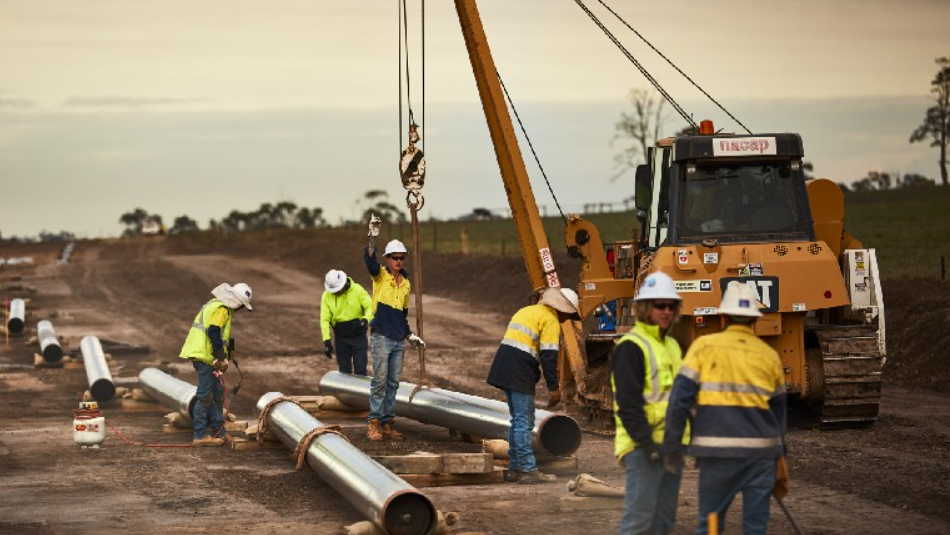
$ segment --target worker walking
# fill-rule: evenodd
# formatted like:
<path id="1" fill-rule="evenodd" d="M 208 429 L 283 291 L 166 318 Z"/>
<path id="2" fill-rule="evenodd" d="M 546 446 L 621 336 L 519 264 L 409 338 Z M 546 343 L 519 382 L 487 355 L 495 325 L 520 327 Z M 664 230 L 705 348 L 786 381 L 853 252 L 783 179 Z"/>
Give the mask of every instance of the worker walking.
<path id="1" fill-rule="evenodd" d="M 408 306 L 410 290 L 409 274 L 403 267 L 408 251 L 400 240 L 392 240 L 386 245 L 384 253 L 386 264 L 383 268 L 376 259 L 375 240 L 379 230 L 379 219 L 374 216 L 370 223 L 370 243 L 364 250 L 364 261 L 373 282 L 371 334 L 370 338 L 373 372 L 370 394 L 370 411 L 368 417 L 367 438 L 373 441 L 389 440 L 403 440 L 403 434 L 394 429 L 395 401 L 403 365 L 404 345 L 407 340 L 413 347 L 424 346 L 424 341 L 410 330 L 408 322 Z"/>
<path id="2" fill-rule="evenodd" d="M 321 295 L 320 322 L 326 357 L 331 360 L 335 353 L 340 372 L 367 376 L 367 327 L 372 318 L 372 300 L 364 288 L 350 278 L 342 270 L 330 270 L 326 275 L 324 281 L 325 292 Z"/>
<path id="3" fill-rule="evenodd" d="M 538 304 L 527 306 L 516 312 L 509 323 L 503 339 L 496 353 L 488 375 L 487 382 L 505 393 L 511 418 L 508 435 L 509 451 L 509 468 L 506 478 L 509 482 L 527 483 L 554 480 L 554 476 L 549 477 L 538 471 L 532 448 L 532 437 L 534 426 L 536 385 L 543 374 L 549 393 L 548 408 L 556 406 L 560 401 L 557 365 L 561 332 L 560 323 L 569 319 L 578 319 L 578 296 L 573 290 L 561 288 L 546 288 Z"/>
<path id="4" fill-rule="evenodd" d="M 724 531 L 726 514 L 735 496 L 742 492 L 743 530 L 744 535 L 766 534 L 769 520 L 769 499 L 776 482 L 776 463 L 784 453 L 784 438 L 786 423 L 786 393 L 783 369 L 777 352 L 757 337 L 753 329 L 755 320 L 760 317 L 756 289 L 733 280 L 724 291 L 719 313 L 726 316 L 727 326 L 724 332 L 699 337 L 690 347 L 674 384 L 667 415 L 667 427 L 664 440 L 664 465 L 669 470 L 680 470 L 684 461 L 682 440 L 691 411 L 695 411 L 691 421 L 692 438 L 688 452 L 697 458 L 699 466 L 699 504 L 697 534 L 708 533 L 707 518 L 710 513 L 717 512 L 720 532 Z"/>
<path id="5" fill-rule="evenodd" d="M 242 308 L 252 311 L 251 302 L 252 290 L 245 282 L 232 286 L 224 282 L 211 291 L 214 297 L 203 306 L 195 318 L 180 353 L 181 358 L 190 360 L 198 375 L 198 384 L 193 412 L 194 435 L 193 444 L 197 446 L 220 446 L 224 444 L 226 434 L 223 434 L 223 401 L 224 389 L 222 375 L 228 368 L 230 331 L 233 312 Z"/>
<path id="6" fill-rule="evenodd" d="M 615 436 L 615 456 L 626 471 L 625 509 L 618 528 L 621 535 L 669 534 L 674 528 L 682 469 L 671 472 L 664 471 L 661 455 L 669 395 L 682 362 L 682 352 L 678 342 L 669 335 L 670 328 L 679 317 L 681 301 L 672 279 L 664 273 L 656 272 L 646 277 L 634 298 L 635 323 L 633 328 L 617 342 L 611 356 L 611 384 L 614 396 Z"/>

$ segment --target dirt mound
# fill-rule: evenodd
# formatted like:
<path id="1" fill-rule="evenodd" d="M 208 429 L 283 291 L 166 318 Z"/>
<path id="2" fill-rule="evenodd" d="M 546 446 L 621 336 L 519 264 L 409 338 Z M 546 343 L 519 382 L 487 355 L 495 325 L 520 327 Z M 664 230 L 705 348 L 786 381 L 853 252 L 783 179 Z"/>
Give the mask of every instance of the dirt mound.
<path id="1" fill-rule="evenodd" d="M 884 370 L 885 381 L 899 384 L 908 388 L 921 388 L 950 393 L 950 361 L 945 353 L 950 341 L 950 282 L 933 279 L 893 279 L 883 281 L 883 290 L 886 313 L 887 359 Z"/>

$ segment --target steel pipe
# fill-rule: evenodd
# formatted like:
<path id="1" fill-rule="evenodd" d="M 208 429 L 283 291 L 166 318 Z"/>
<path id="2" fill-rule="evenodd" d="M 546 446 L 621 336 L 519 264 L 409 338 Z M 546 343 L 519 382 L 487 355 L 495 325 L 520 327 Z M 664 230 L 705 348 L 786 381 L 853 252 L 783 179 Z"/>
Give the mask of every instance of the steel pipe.
<path id="1" fill-rule="evenodd" d="M 80 346 L 92 398 L 98 402 L 106 402 L 112 400 L 115 395 L 115 388 L 111 374 L 107 364 L 101 344 L 98 338 L 90 335 L 82 338 Z"/>
<path id="2" fill-rule="evenodd" d="M 52 323 L 48 320 L 40 320 L 37 325 L 37 336 L 41 350 L 41 354 L 46 362 L 59 362 L 63 356 L 63 351 L 53 328 Z"/>
<path id="3" fill-rule="evenodd" d="M 174 377 L 156 368 L 146 368 L 139 373 L 139 386 L 153 398 L 162 405 L 177 412 L 190 421 L 194 421 L 192 417 L 196 400 L 197 386 L 191 384 Z"/>
<path id="4" fill-rule="evenodd" d="M 25 325 L 25 303 L 23 299 L 16 298 L 11 300 L 9 307 L 9 314 L 7 322 L 7 329 L 10 334 L 18 334 L 24 331 Z"/>
<path id="5" fill-rule="evenodd" d="M 461 393 L 435 388 L 420 389 L 413 397 L 410 407 L 409 398 L 415 388 L 415 384 L 402 382 L 397 392 L 395 407 L 396 414 L 404 417 L 485 438 L 507 438 L 510 422 L 507 404 Z M 581 428 L 574 419 L 568 416 L 536 409 L 532 441 L 533 451 L 558 456 L 565 456 L 573 453 L 579 448 L 582 438 Z M 368 408 L 371 377 L 329 372 L 323 376 L 319 384 L 320 392 L 325 395 L 333 395 L 350 406 Z"/>
<path id="6" fill-rule="evenodd" d="M 319 476 L 360 512 L 386 533 L 393 535 L 428 535 L 436 527 L 437 519 L 435 508 L 426 496 L 379 464 L 342 437 L 331 433 L 317 436 L 311 443 L 306 453 L 306 464 Z M 324 425 L 301 407 L 291 402 L 281 401 L 272 406 L 267 415 L 268 429 L 286 446 L 293 450 L 304 436 L 314 429 Z M 259 411 L 273 400 L 284 395 L 278 392 L 270 392 L 261 397 L 256 405 Z"/>

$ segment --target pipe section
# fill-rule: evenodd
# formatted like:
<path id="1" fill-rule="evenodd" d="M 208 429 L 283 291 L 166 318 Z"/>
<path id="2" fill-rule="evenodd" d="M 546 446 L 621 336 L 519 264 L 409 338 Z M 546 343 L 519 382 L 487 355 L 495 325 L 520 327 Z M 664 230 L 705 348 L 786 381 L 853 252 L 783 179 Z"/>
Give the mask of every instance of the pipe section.
<path id="1" fill-rule="evenodd" d="M 197 386 L 191 384 L 174 377 L 156 368 L 146 368 L 139 373 L 139 386 L 153 398 L 162 405 L 177 412 L 190 421 L 194 421 L 192 417 L 196 399 Z"/>
<path id="2" fill-rule="evenodd" d="M 25 325 L 25 303 L 23 299 L 16 298 L 11 300 L 9 307 L 9 314 L 7 324 L 7 329 L 10 334 L 18 334 L 24 331 Z"/>
<path id="3" fill-rule="evenodd" d="M 506 403 L 436 388 L 425 388 L 418 391 L 413 398 L 410 407 L 409 398 L 415 387 L 413 383 L 401 382 L 396 396 L 395 413 L 401 416 L 485 438 L 507 438 L 510 422 L 510 417 Z M 569 416 L 536 409 L 532 443 L 533 451 L 558 456 L 572 455 L 579 447 L 582 439 L 581 427 Z M 368 408 L 371 377 L 329 372 L 323 376 L 319 384 L 320 392 L 325 395 L 333 395 L 345 403 L 362 408 Z"/>
<path id="4" fill-rule="evenodd" d="M 328 432 L 315 438 L 306 452 L 306 462 L 311 469 L 360 512 L 389 535 L 426 535 L 434 530 L 437 520 L 435 508 L 426 496 L 372 459 L 343 438 Z M 268 429 L 286 446 L 293 450 L 302 438 L 312 430 L 324 425 L 298 405 L 288 402 L 278 402 L 269 410 L 267 418 Z M 261 397 L 256 405 L 261 411 L 269 402 L 284 395 L 278 392 L 270 392 Z"/>
<path id="5" fill-rule="evenodd" d="M 48 320 L 43 320 L 38 322 L 37 327 L 37 335 L 42 355 L 45 361 L 53 363 L 61 360 L 63 356 L 63 351 L 54 331 L 52 323 Z"/>
<path id="6" fill-rule="evenodd" d="M 112 400 L 115 395 L 115 388 L 110 371 L 107 364 L 101 344 L 98 338 L 90 335 L 82 338 L 80 346 L 91 394 L 97 402 L 106 402 Z"/>

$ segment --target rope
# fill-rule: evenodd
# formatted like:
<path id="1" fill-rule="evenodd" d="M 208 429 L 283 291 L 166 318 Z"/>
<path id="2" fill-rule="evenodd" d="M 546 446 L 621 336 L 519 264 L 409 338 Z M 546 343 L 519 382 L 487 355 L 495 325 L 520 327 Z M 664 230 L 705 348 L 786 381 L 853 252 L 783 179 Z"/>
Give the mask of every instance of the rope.
<path id="1" fill-rule="evenodd" d="M 267 417 L 272 407 L 278 403 L 284 401 L 292 403 L 305 410 L 297 400 L 284 396 L 280 396 L 268 402 L 262 409 L 258 419 L 258 423 L 257 440 L 260 446 L 263 446 L 263 437 L 267 430 Z"/>
<path id="2" fill-rule="evenodd" d="M 685 120 L 694 128 L 698 129 L 698 125 L 693 120 L 687 113 L 658 82 L 605 26 L 597 17 L 594 13 L 589 10 L 582 0 L 574 0 L 578 5 L 601 30 L 634 65 L 680 115 Z"/>
<path id="3" fill-rule="evenodd" d="M 636 35 L 655 52 L 705 96 L 751 135 L 753 134 L 748 128 L 723 106 L 694 81 L 651 43 L 628 23 L 602 0 L 597 1 L 619 20 L 623 24 Z"/>
<path id="4" fill-rule="evenodd" d="M 324 434 L 333 434 L 341 437 L 349 442 L 348 438 L 341 432 L 341 427 L 337 425 L 326 425 L 328 426 L 317 427 L 313 429 L 301 438 L 291 456 L 296 459 L 296 471 L 301 471 L 306 459 L 306 453 L 314 439 Z"/>
<path id="5" fill-rule="evenodd" d="M 529 146 L 531 152 L 541 172 L 549 191 L 566 226 L 567 220 L 545 172 L 537 154 L 522 122 L 515 106 L 511 98 L 500 74 L 496 70 L 496 74 L 509 105 Z"/>

